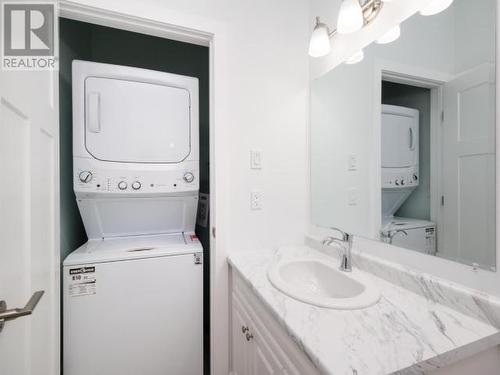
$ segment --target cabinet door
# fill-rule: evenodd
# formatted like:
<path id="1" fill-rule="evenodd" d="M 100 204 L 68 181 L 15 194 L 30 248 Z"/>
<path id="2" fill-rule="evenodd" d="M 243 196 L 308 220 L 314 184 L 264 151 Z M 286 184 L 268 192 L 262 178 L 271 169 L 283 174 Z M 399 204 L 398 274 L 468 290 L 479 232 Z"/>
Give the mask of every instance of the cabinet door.
<path id="1" fill-rule="evenodd" d="M 260 342 L 258 339 L 253 342 L 254 349 L 253 351 L 252 366 L 252 375 L 281 375 L 286 373 L 276 357 L 272 353 L 264 342 Z"/>
<path id="2" fill-rule="evenodd" d="M 251 336 L 250 341 L 253 345 L 252 358 L 252 375 L 275 375 L 279 374 L 281 375 L 286 374 L 285 370 L 283 366 L 267 341 L 263 331 L 265 328 L 257 324 L 252 320 L 250 321 L 251 327 L 250 332 Z"/>
<path id="3" fill-rule="evenodd" d="M 249 351 L 252 349 L 250 344 L 247 340 L 243 329 L 248 327 L 248 322 L 244 317 L 243 313 L 233 296 L 232 310 L 231 313 L 232 317 L 231 342 L 231 365 L 232 375 L 250 375 L 250 355 Z"/>

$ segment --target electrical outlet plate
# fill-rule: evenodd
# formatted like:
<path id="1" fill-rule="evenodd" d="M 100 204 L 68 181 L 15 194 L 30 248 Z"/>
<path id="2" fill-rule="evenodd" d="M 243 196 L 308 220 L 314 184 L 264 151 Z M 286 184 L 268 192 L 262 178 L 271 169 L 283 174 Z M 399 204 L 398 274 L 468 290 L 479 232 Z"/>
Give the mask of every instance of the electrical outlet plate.
<path id="1" fill-rule="evenodd" d="M 250 194 L 250 206 L 251 210 L 261 210 L 262 208 L 262 192 L 260 191 L 252 191 Z"/>
<path id="2" fill-rule="evenodd" d="M 358 164 L 357 155 L 355 154 L 350 154 L 348 157 L 348 170 L 351 171 L 356 171 L 358 168 Z"/>
<path id="3" fill-rule="evenodd" d="M 208 225 L 209 209 L 209 194 L 204 193 L 200 193 L 199 196 L 198 204 L 197 219 L 196 224 L 199 226 L 203 227 L 207 227 Z"/>
<path id="4" fill-rule="evenodd" d="M 351 206 L 356 206 L 358 203 L 358 189 L 354 188 L 350 188 L 348 192 L 348 205 Z"/>

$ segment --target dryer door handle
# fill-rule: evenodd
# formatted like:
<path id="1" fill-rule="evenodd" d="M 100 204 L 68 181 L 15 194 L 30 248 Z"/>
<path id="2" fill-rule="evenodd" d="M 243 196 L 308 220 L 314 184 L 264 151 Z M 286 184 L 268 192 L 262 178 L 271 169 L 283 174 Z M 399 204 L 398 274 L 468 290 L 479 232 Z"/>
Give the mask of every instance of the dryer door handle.
<path id="1" fill-rule="evenodd" d="M 98 133 L 101 131 L 100 116 L 100 93 L 93 91 L 87 94 L 86 113 L 86 126 L 89 132 Z"/>
<path id="2" fill-rule="evenodd" d="M 414 132 L 412 127 L 409 127 L 409 149 L 413 151 L 415 148 L 414 136 Z"/>

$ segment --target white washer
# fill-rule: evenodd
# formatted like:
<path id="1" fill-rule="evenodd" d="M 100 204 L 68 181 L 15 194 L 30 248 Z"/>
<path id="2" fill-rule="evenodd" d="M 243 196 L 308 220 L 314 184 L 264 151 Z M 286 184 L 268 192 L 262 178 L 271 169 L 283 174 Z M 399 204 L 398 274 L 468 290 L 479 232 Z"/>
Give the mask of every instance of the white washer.
<path id="1" fill-rule="evenodd" d="M 203 300 L 202 247 L 194 233 L 199 187 L 198 84 L 195 78 L 135 68 L 81 61 L 73 61 L 73 159 L 74 191 L 89 241 L 66 258 L 63 264 L 64 310 L 63 367 L 65 375 L 161 375 L 168 373 L 179 375 L 201 375 L 203 371 Z"/>
<path id="2" fill-rule="evenodd" d="M 410 218 L 396 217 L 392 217 L 392 219 L 383 226 L 381 230 L 381 233 L 391 234 L 392 238 L 389 242 L 393 245 L 417 251 L 428 254 L 435 255 L 436 253 L 436 224 L 430 221 Z"/>
<path id="3" fill-rule="evenodd" d="M 64 263 L 64 373 L 74 375 L 118 374 L 123 375 L 158 375 L 162 374 L 199 375 L 203 373 L 202 353 L 203 349 L 202 331 L 203 327 L 202 288 L 202 247 L 195 238 L 181 234 L 103 240 L 91 240 L 69 256 Z"/>

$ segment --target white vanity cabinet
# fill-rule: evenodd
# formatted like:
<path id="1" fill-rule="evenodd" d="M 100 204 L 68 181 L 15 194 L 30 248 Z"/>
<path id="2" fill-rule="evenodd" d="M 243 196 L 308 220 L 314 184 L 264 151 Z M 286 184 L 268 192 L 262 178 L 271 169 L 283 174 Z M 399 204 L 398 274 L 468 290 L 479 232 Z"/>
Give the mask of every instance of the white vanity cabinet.
<path id="1" fill-rule="evenodd" d="M 233 269 L 231 275 L 231 369 L 230 375 L 314 375 L 319 374 L 310 362 L 285 333 L 275 320 L 251 291 Z"/>
<path id="2" fill-rule="evenodd" d="M 230 280 L 230 375 L 319 375 L 319 372 L 305 354 L 286 332 L 271 313 L 235 269 L 231 265 Z M 473 354 L 469 357 L 434 370 L 429 369 L 425 374 L 432 375 L 467 375 L 471 374 L 490 375 L 500 375 L 500 347 L 491 347 L 480 353 Z M 362 373 L 358 375 L 371 375 Z"/>

